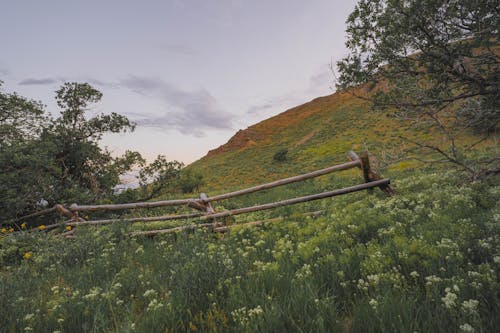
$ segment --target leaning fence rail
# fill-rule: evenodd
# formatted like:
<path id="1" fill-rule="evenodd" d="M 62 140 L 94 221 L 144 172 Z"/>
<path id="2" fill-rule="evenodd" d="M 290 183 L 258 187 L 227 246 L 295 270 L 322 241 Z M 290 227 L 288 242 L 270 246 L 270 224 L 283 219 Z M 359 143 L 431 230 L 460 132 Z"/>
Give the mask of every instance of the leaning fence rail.
<path id="1" fill-rule="evenodd" d="M 236 191 L 208 197 L 204 192 L 197 198 L 193 198 L 147 202 L 139 202 L 120 204 L 86 205 L 73 204 L 68 207 L 58 204 L 51 208 L 21 217 L 17 221 L 27 220 L 31 218 L 51 213 L 55 211 L 71 219 L 67 221 L 46 226 L 46 229 L 52 229 L 62 225 L 73 227 L 85 225 L 100 225 L 118 222 L 147 222 L 197 218 L 202 221 L 212 220 L 212 223 L 201 223 L 167 229 L 138 232 L 133 234 L 152 235 L 158 233 L 166 233 L 193 228 L 204 227 L 219 229 L 224 227 L 214 219 L 264 210 L 346 194 L 364 190 L 370 190 L 377 187 L 388 194 L 393 195 L 394 191 L 390 186 L 390 180 L 382 178 L 371 169 L 368 154 L 364 153 L 359 156 L 351 150 L 347 155 L 351 161 L 311 172 L 278 180 Z M 347 170 L 354 168 L 358 168 L 362 170 L 365 183 L 321 193 L 253 206 L 218 212 L 212 207 L 211 203 L 284 185 L 317 177 L 338 171 Z M 182 206 L 182 204 L 199 211 L 192 213 L 172 215 L 94 220 L 89 221 L 82 218 L 79 213 L 87 211 L 110 211 L 171 206 Z"/>

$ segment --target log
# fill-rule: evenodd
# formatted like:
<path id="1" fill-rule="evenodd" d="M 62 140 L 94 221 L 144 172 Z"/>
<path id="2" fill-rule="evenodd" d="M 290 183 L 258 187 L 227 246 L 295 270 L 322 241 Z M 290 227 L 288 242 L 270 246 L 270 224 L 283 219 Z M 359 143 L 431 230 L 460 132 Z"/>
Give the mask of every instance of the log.
<path id="1" fill-rule="evenodd" d="M 210 202 L 223 200 L 233 197 L 288 184 L 320 176 L 337 171 L 347 170 L 361 165 L 359 161 L 352 161 L 349 162 L 304 174 L 283 179 L 245 189 L 210 197 L 206 197 L 206 203 Z M 80 205 L 74 204 L 69 207 L 69 210 L 73 212 L 82 211 L 115 210 L 127 209 L 148 208 L 191 204 L 196 207 L 196 203 L 204 203 L 204 199 L 194 198 L 189 199 L 182 199 L 151 202 L 141 202 L 122 204 L 90 205 Z"/>
<path id="2" fill-rule="evenodd" d="M 366 182 L 370 182 L 383 179 L 371 168 L 368 153 L 364 152 L 360 158 L 355 152 L 351 151 L 348 153 L 348 157 L 352 160 L 358 160 L 361 162 L 359 167 L 363 172 L 363 176 Z M 396 191 L 388 184 L 385 185 L 381 185 L 379 188 L 384 192 L 390 196 L 396 195 Z"/>
<path id="3" fill-rule="evenodd" d="M 192 199 L 181 199 L 161 201 L 149 202 L 141 202 L 121 204 L 90 205 L 80 205 L 74 204 L 69 207 L 70 210 L 74 212 L 79 211 L 87 211 L 110 210 L 135 209 L 140 208 L 152 208 L 156 207 L 169 206 L 182 205 L 189 204 L 195 202 L 195 203 L 199 202 L 199 199 Z"/>
<path id="4" fill-rule="evenodd" d="M 173 233 L 185 230 L 194 230 L 198 228 L 214 228 L 222 225 L 223 224 L 217 222 L 215 223 L 193 224 L 172 228 L 155 230 L 143 231 L 133 232 L 129 235 L 132 236 L 153 236 L 157 234 Z"/>
<path id="5" fill-rule="evenodd" d="M 211 204 L 207 195 L 205 194 L 207 193 L 201 193 L 200 196 L 201 201 L 202 201 L 206 208 L 206 212 L 212 214 L 210 213 L 215 213 L 215 211 Z"/>
<path id="6" fill-rule="evenodd" d="M 89 221 L 74 222 L 70 221 L 65 223 L 65 225 L 73 226 L 90 225 L 95 225 L 108 224 L 116 222 L 131 222 L 129 223 L 138 222 L 148 222 L 161 221 L 190 218 L 194 218 L 199 217 L 205 215 L 204 213 L 191 213 L 193 214 L 174 215 L 170 215 L 147 217 L 132 218 L 114 219 L 97 220 Z"/>
<path id="7" fill-rule="evenodd" d="M 57 211 L 61 214 L 66 216 L 70 218 L 74 218 L 74 214 L 69 210 L 62 205 L 58 204 L 54 206 Z"/>
<path id="8" fill-rule="evenodd" d="M 34 217 L 43 215 L 48 214 L 56 210 L 56 206 L 33 213 L 16 219 L 13 221 L 17 222 L 28 219 Z"/>
<path id="9" fill-rule="evenodd" d="M 202 216 L 201 219 L 204 220 L 211 218 L 216 218 L 236 215 L 275 208 L 294 204 L 316 200 L 345 194 L 359 191 L 375 187 L 387 185 L 391 182 L 388 178 L 375 181 L 340 189 L 322 193 L 300 197 L 277 202 L 254 206 L 226 211 Z"/>
<path id="10" fill-rule="evenodd" d="M 308 173 L 279 180 L 264 184 L 258 185 L 253 187 L 232 192 L 224 194 L 213 196 L 207 199 L 209 202 L 222 200 L 241 195 L 251 193 L 292 183 L 320 176 L 337 171 L 347 170 L 356 167 L 360 165 L 360 161 L 352 161 L 348 162 L 323 169 L 318 170 Z"/>

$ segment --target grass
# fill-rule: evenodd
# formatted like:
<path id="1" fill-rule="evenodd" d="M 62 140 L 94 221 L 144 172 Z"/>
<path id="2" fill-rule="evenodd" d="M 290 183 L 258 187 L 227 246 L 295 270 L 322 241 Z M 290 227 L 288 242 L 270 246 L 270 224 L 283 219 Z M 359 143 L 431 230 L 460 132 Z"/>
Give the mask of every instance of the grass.
<path id="1" fill-rule="evenodd" d="M 133 226 L 117 224 L 105 227 L 80 228 L 77 239 L 61 239 L 46 233 L 5 234 L 0 241 L 0 332 L 250 332 L 428 332 L 449 332 L 460 331 L 493 332 L 500 324 L 499 274 L 500 258 L 498 180 L 462 185 L 459 174 L 427 171 L 413 174 L 399 171 L 393 176 L 399 194 L 391 199 L 380 193 L 372 195 L 358 193 L 248 216 L 241 221 L 281 215 L 284 221 L 251 228 L 234 227 L 229 234 L 221 235 L 201 231 L 148 238 L 129 238 L 128 233 Z M 278 198 L 304 189 L 295 185 L 267 192 L 263 197 L 242 198 L 240 202 Z M 305 183 L 305 190 L 322 190 L 334 177 Z M 324 210 L 319 217 L 302 216 L 301 211 Z M 337 180 L 338 184 L 351 181 L 347 176 Z"/>

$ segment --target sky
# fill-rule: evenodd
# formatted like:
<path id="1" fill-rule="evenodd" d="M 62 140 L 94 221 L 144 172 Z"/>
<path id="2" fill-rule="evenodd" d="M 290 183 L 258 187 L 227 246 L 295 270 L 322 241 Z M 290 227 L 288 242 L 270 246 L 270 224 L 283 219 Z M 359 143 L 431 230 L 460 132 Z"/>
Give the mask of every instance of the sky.
<path id="1" fill-rule="evenodd" d="M 189 164 L 226 142 L 237 131 L 317 97 L 332 94 L 334 77 L 329 66 L 347 55 L 345 45 L 345 20 L 356 4 L 355 0 L 216 0 L 168 0 L 158 1 L 98 0 L 73 1 L 63 0 L 1 0 L 0 16 L 0 80 L 5 81 L 1 89 L 5 92 L 13 92 L 43 102 L 54 117 L 60 113 L 54 100 L 55 92 L 64 82 L 87 82 L 103 93 L 103 99 L 89 109 L 88 115 L 116 112 L 125 115 L 138 125 L 133 133 L 105 135 L 102 144 L 117 156 L 127 150 L 137 150 L 150 161 L 158 154 Z"/>

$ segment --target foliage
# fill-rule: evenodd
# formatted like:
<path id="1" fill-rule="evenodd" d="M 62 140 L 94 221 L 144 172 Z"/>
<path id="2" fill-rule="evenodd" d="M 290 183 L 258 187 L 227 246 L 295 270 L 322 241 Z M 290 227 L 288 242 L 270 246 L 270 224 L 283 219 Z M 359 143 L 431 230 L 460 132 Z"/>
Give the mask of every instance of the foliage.
<path id="1" fill-rule="evenodd" d="M 193 171 L 189 169 L 181 171 L 177 182 L 177 186 L 181 189 L 182 193 L 192 193 L 199 190 L 204 183 L 202 175 Z"/>
<path id="2" fill-rule="evenodd" d="M 283 162 L 287 160 L 288 149 L 284 148 L 279 150 L 273 155 L 273 160 L 277 162 Z"/>
<path id="3" fill-rule="evenodd" d="M 154 161 L 148 165 L 142 168 L 139 174 L 139 178 L 142 192 L 141 196 L 143 200 L 148 200 L 159 195 L 167 189 L 172 189 L 179 176 L 180 172 L 184 165 L 182 162 L 175 161 L 168 161 L 164 155 L 158 155 Z"/>
<path id="4" fill-rule="evenodd" d="M 0 190 L 1 220 L 8 220 L 32 211 L 41 205 L 54 205 L 55 203 L 92 202 L 111 196 L 115 185 L 119 183 L 119 175 L 129 170 L 135 165 L 144 161 L 138 152 L 128 152 L 121 157 L 112 157 L 110 153 L 99 146 L 99 141 L 104 133 L 116 133 L 134 130 L 134 125 L 126 117 L 113 113 L 109 115 L 103 114 L 87 119 L 85 115 L 88 107 L 101 99 L 102 94 L 86 83 L 65 83 L 56 93 L 56 99 L 61 111 L 60 116 L 54 119 L 46 115 L 41 104 L 13 94 L 0 93 L 0 106 L 2 110 L 0 157 Z"/>
<path id="5" fill-rule="evenodd" d="M 160 236 L 153 239 L 128 237 L 129 227 L 118 224 L 107 227 L 78 228 L 76 239 L 69 240 L 43 233 L 10 233 L 6 229 L 0 241 L 0 332 L 21 331 L 131 331 L 142 332 L 185 331 L 221 332 L 387 332 L 453 332 L 460 331 L 493 332 L 500 324 L 498 314 L 500 310 L 500 240 L 498 236 L 498 182 L 479 182 L 462 186 L 459 174 L 438 171 L 405 176 L 401 173 L 395 176 L 398 195 L 390 198 L 380 195 L 355 194 L 303 204 L 312 210 L 322 208 L 323 214 L 315 218 L 292 213 L 281 222 L 250 228 L 237 227 L 223 237 L 201 231 Z M 293 208 L 296 213 L 302 205 Z"/>
<path id="6" fill-rule="evenodd" d="M 417 148 L 429 149 L 435 152 L 440 160 L 451 162 L 475 178 L 487 173 L 498 172 L 498 155 L 480 160 L 471 160 L 467 155 L 476 145 L 491 136 L 497 136 L 500 114 L 499 59 L 498 32 L 499 20 L 497 1 L 387 0 L 360 0 L 347 20 L 347 45 L 350 55 L 337 63 L 340 74 L 338 88 L 346 89 L 367 83 L 366 87 L 374 93 L 371 98 L 375 108 L 395 108 L 395 115 L 406 121 L 436 129 L 444 136 L 448 147 L 444 148 L 434 136 L 429 140 L 406 139 Z M 457 142 L 457 138 L 466 130 L 481 135 L 475 140 L 463 144 Z"/>
<path id="7" fill-rule="evenodd" d="M 0 148 L 4 148 L 16 141 L 25 141 L 37 137 L 47 124 L 46 123 L 47 119 L 44 114 L 43 105 L 39 102 L 33 100 L 29 100 L 15 93 L 5 93 L 0 90 Z M 0 89 L 2 84 L 0 80 Z"/>

